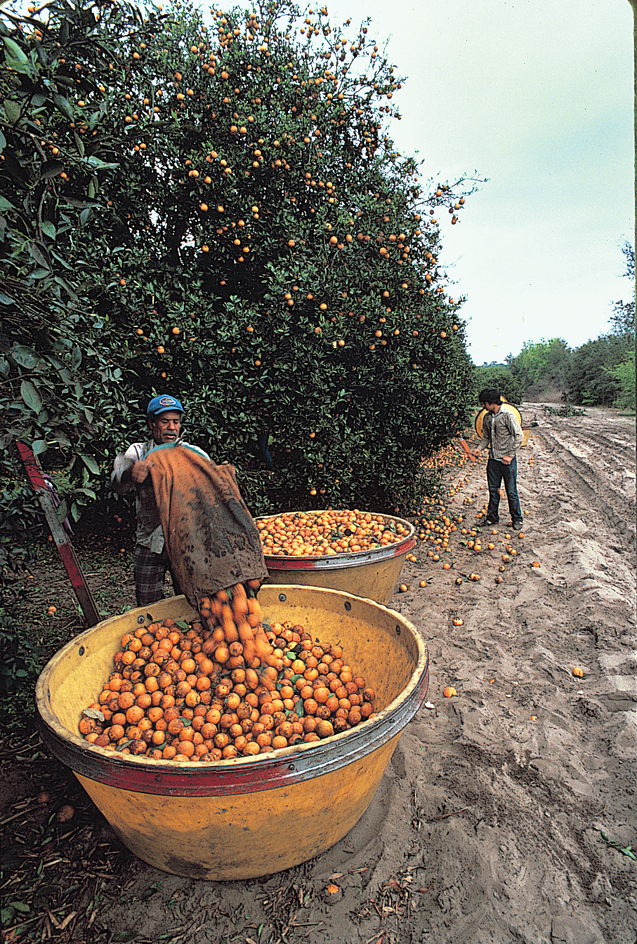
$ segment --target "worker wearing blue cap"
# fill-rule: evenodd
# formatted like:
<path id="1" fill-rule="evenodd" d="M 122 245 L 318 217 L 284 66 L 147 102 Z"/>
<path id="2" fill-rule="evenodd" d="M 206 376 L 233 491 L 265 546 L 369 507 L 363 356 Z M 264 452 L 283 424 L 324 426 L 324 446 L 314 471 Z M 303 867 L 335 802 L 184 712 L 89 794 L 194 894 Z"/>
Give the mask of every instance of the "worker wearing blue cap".
<path id="1" fill-rule="evenodd" d="M 162 394 L 151 399 L 147 406 L 146 419 L 151 438 L 147 441 L 132 443 L 125 452 L 116 456 L 111 479 L 111 486 L 118 495 L 136 490 L 136 510 L 137 520 L 136 543 L 134 555 L 134 574 L 137 606 L 145 606 L 163 599 L 166 572 L 171 571 L 174 593 L 179 594 L 181 590 L 171 570 L 150 475 L 150 462 L 147 458 L 149 452 L 157 446 L 166 444 L 185 445 L 210 459 L 205 452 L 183 441 L 181 437 L 181 427 L 184 409 L 180 401 L 173 396 Z"/>

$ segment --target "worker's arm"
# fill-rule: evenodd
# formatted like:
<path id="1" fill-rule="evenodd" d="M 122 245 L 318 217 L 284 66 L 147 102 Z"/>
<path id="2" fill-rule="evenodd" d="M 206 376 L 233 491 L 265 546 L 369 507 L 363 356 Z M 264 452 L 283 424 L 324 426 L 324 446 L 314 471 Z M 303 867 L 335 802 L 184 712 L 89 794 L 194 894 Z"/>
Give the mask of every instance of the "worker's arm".
<path id="1" fill-rule="evenodd" d="M 473 451 L 474 456 L 478 458 L 483 450 L 489 448 L 490 442 L 490 437 L 487 429 L 487 425 L 486 416 L 484 417 L 482 428 L 482 436 L 477 446 Z"/>
<path id="2" fill-rule="evenodd" d="M 514 416 L 507 412 L 505 415 L 505 424 L 510 435 L 511 439 L 511 444 L 509 445 L 507 454 L 502 457 L 501 461 L 506 465 L 510 465 L 518 450 L 522 444 L 524 437 L 521 427 Z"/>
<path id="3" fill-rule="evenodd" d="M 148 465 L 146 460 L 140 460 L 142 445 L 137 443 L 130 446 L 125 453 L 116 456 L 111 477 L 111 487 L 116 494 L 123 494 L 132 490 L 136 485 L 144 481 L 148 474 Z"/>

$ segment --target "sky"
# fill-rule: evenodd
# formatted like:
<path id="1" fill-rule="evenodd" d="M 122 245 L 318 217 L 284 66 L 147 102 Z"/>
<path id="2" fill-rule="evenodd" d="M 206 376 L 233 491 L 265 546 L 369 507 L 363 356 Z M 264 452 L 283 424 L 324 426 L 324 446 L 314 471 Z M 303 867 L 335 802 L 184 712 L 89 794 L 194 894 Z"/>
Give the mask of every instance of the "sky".
<path id="1" fill-rule="evenodd" d="M 626 277 L 622 245 L 635 242 L 635 187 L 633 51 L 633 12 L 627 0 L 325 0 L 333 26 L 352 18 L 350 39 L 363 19 L 371 18 L 368 36 L 374 38 L 405 83 L 393 97 L 403 119 L 390 122 L 389 133 L 404 156 L 414 155 L 422 164 L 422 180 L 439 179 L 451 182 L 463 176 L 489 179 L 467 201 L 457 225 L 451 227 L 449 215 L 440 214 L 443 250 L 438 257 L 453 285 L 452 298 L 467 297 L 461 313 L 467 324 L 468 352 L 477 365 L 516 356 L 525 344 L 560 337 L 573 349 L 609 331 L 614 301 L 631 299 L 635 286 Z"/>

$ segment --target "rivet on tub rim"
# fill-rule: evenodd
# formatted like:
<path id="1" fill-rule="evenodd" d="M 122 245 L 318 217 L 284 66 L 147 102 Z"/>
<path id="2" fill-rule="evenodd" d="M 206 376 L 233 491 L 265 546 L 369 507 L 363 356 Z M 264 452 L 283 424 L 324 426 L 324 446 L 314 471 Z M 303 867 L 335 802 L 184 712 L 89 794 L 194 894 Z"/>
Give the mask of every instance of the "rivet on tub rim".
<path id="1" fill-rule="evenodd" d="M 280 592 L 279 597 L 280 602 L 285 602 L 287 598 L 286 594 L 285 593 L 281 593 Z"/>
<path id="2" fill-rule="evenodd" d="M 351 602 L 349 601 L 345 601 L 344 606 L 344 607 L 346 610 L 347 611 L 351 610 Z"/>
<path id="3" fill-rule="evenodd" d="M 137 618 L 137 623 L 141 625 L 142 624 L 145 622 L 146 617 L 142 615 L 139 615 Z"/>
<path id="4" fill-rule="evenodd" d="M 84 646 L 80 646 L 78 650 L 78 652 L 79 656 L 80 656 L 84 655 L 85 651 L 86 651 Z"/>
<path id="5" fill-rule="evenodd" d="M 398 625 L 396 625 L 395 630 L 397 635 L 400 635 L 401 633 L 401 627 Z"/>

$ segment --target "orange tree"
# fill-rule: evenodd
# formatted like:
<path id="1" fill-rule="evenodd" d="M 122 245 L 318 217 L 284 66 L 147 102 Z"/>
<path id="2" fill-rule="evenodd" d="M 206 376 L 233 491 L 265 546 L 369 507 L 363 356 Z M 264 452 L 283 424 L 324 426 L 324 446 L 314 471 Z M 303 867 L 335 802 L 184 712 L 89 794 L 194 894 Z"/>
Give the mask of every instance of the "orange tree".
<path id="1" fill-rule="evenodd" d="M 473 182 L 437 183 L 423 191 L 417 162 L 400 154 L 387 131 L 402 82 L 363 25 L 331 25 L 327 8 L 300 10 L 286 0 L 258 4 L 253 12 L 213 10 L 207 23 L 196 10 L 183 5 L 141 13 L 124 4 L 55 3 L 25 16 L 0 19 L 5 58 L 0 171 L 5 310 L 10 328 L 1 372 L 10 421 L 4 445 L 17 433 L 36 440 L 41 457 L 82 475 L 73 494 L 78 504 L 89 495 L 97 464 L 104 476 L 115 449 L 128 439 L 148 397 L 166 388 L 187 402 L 189 438 L 238 466 L 247 500 L 255 513 L 276 508 L 355 504 L 411 512 L 422 494 L 421 460 L 466 425 L 472 366 L 465 350 L 464 326 L 441 263 L 440 220 L 456 223 Z"/>
<path id="2" fill-rule="evenodd" d="M 59 473 L 57 479 L 64 491 L 60 514 L 78 518 L 85 506 L 95 500 L 110 439 L 126 411 L 129 384 L 121 365 L 116 362 L 119 340 L 107 319 L 100 316 L 96 300 L 108 289 L 102 260 L 109 248 L 91 219 L 101 205 L 98 196 L 105 172 L 117 168 L 103 158 L 118 147 L 97 130 L 95 117 L 90 132 L 83 122 L 82 97 L 100 71 L 110 74 L 108 62 L 113 50 L 99 39 L 100 10 L 81 4 L 54 4 L 24 16 L 0 9 L 0 245 L 0 310 L 2 321 L 0 356 L 0 473 L 4 482 L 0 497 L 0 576 L 18 567 L 28 555 L 27 537 L 39 510 L 14 450 L 16 438 L 30 442 L 47 471 Z M 132 6 L 118 4 L 119 33 L 144 19 Z"/>
<path id="3" fill-rule="evenodd" d="M 127 344 L 145 388 L 169 385 L 187 399 L 195 428 L 216 457 L 240 464 L 254 504 L 261 495 L 266 505 L 363 503 L 408 509 L 415 496 L 421 458 L 452 435 L 462 417 L 471 367 L 465 348 L 458 303 L 449 298 L 439 262 L 440 236 L 437 208 L 457 219 L 466 195 L 444 184 L 423 195 L 415 162 L 401 157 L 383 127 L 396 112 L 392 99 L 402 84 L 363 26 L 358 30 L 331 27 L 326 8 L 302 15 L 288 2 L 264 4 L 256 13 L 213 11 L 213 27 L 207 28 L 194 10 L 183 10 L 158 34 L 149 29 L 137 37 L 139 58 L 123 63 L 123 83 L 97 95 L 108 97 L 110 115 L 131 130 L 125 173 L 110 175 L 104 191 L 132 236 L 126 255 L 113 259 L 113 284 L 126 283 L 108 302 L 130 328 Z M 249 461 L 264 429 L 270 431 L 273 474 Z"/>

